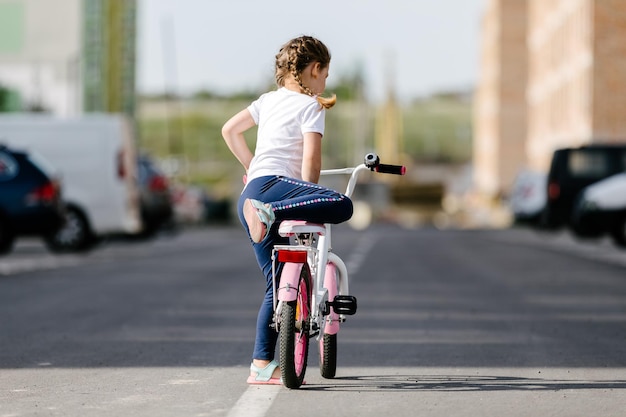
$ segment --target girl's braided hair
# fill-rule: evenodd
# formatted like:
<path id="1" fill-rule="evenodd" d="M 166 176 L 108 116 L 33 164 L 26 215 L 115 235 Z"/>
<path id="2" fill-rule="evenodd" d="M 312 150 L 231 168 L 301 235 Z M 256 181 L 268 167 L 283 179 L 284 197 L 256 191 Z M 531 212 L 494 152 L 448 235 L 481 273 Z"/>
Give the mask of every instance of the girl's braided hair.
<path id="1" fill-rule="evenodd" d="M 315 95 L 308 86 L 304 85 L 300 76 L 303 70 L 312 62 L 319 62 L 322 68 L 328 67 L 331 58 L 330 53 L 326 46 L 319 40 L 309 36 L 301 36 L 291 40 L 282 46 L 279 52 L 276 56 L 275 67 L 275 79 L 276 83 L 279 87 L 283 87 L 285 83 L 285 76 L 291 74 L 299 85 L 304 93 L 315 98 Z M 336 102 L 336 96 L 329 98 L 317 96 L 317 100 L 323 108 L 328 109 L 332 107 Z"/>

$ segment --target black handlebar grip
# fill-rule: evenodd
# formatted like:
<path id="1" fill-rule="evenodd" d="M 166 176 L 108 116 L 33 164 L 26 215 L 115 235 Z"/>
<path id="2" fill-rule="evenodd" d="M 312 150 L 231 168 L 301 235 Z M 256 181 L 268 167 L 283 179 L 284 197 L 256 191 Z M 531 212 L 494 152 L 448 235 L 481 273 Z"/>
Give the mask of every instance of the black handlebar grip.
<path id="1" fill-rule="evenodd" d="M 375 172 L 382 173 L 398 175 L 405 175 L 406 171 L 406 167 L 401 165 L 378 164 L 374 169 Z"/>

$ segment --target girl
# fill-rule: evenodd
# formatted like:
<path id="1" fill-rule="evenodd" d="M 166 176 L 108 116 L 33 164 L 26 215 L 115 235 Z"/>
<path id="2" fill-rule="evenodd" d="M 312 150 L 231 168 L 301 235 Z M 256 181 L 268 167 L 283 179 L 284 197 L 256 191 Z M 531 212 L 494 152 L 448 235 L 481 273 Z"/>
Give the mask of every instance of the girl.
<path id="1" fill-rule="evenodd" d="M 349 197 L 318 185 L 321 166 L 321 147 L 325 124 L 325 110 L 335 105 L 336 97 L 322 98 L 329 70 L 330 54 L 323 42 L 309 36 L 302 36 L 291 40 L 282 46 L 275 58 L 275 79 L 278 89 L 262 95 L 248 107 L 235 115 L 224 124 L 222 134 L 228 147 L 246 170 L 246 184 L 238 202 L 239 218 L 250 237 L 257 260 L 266 280 L 266 292 L 257 317 L 256 336 L 248 384 L 280 384 L 280 371 L 274 357 L 277 334 L 271 327 L 273 311 L 272 270 L 271 252 L 275 244 L 288 244 L 289 240 L 278 235 L 278 224 L 283 220 L 304 220 L 317 223 L 341 223 L 351 218 L 353 207 Z M 254 156 L 246 143 L 244 132 L 258 124 L 256 147 Z"/>

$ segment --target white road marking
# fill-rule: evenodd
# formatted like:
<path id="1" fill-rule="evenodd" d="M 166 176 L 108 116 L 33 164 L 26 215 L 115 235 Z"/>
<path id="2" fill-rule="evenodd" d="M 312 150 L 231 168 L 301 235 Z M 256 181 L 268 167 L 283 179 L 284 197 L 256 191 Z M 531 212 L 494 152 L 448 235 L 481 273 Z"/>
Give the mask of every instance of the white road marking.
<path id="1" fill-rule="evenodd" d="M 0 261 L 0 275 L 12 275 L 18 273 L 53 269 L 70 266 L 76 266 L 85 261 L 78 257 L 63 257 L 45 256 L 43 257 L 35 257 L 24 259 L 13 259 Z"/>
<path id="2" fill-rule="evenodd" d="M 360 237 L 353 251 L 350 255 L 346 263 L 349 274 L 356 274 L 360 268 L 363 262 L 366 258 L 368 254 L 375 244 L 377 239 L 375 233 L 363 233 Z"/>
<path id="3" fill-rule="evenodd" d="M 283 386 L 279 385 L 266 385 L 258 386 L 250 385 L 247 389 L 235 404 L 228 414 L 227 417 L 264 417 Z"/>

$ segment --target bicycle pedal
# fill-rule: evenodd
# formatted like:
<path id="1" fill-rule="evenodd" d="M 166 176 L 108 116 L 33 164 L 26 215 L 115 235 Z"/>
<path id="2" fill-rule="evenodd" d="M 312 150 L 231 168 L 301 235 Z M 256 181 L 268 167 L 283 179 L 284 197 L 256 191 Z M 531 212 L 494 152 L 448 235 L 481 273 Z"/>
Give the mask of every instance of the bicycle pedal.
<path id="1" fill-rule="evenodd" d="M 355 315 L 357 308 L 357 301 L 356 297 L 348 295 L 338 295 L 334 298 L 333 302 L 329 303 L 332 307 L 335 313 L 343 315 Z"/>

